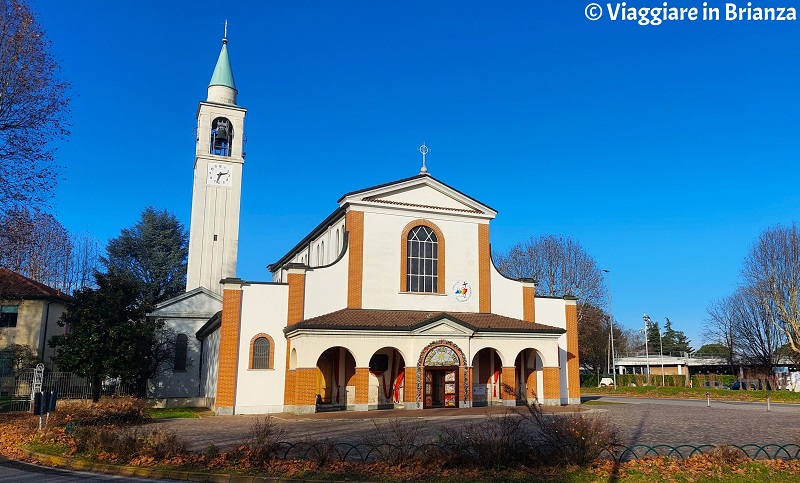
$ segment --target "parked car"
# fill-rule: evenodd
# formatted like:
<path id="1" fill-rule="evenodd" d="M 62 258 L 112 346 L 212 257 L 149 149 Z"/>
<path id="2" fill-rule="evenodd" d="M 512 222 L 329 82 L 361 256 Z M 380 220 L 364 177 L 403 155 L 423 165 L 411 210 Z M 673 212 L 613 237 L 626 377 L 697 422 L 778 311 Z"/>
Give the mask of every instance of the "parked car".
<path id="1" fill-rule="evenodd" d="M 736 381 L 732 384 L 731 389 L 734 390 L 745 390 L 743 389 L 752 390 L 756 390 L 757 388 L 755 384 L 753 383 L 748 383 L 740 381 Z"/>
<path id="2" fill-rule="evenodd" d="M 703 386 L 704 388 L 717 389 L 727 390 L 731 388 L 726 385 L 721 383 L 721 381 L 715 381 L 708 381 L 704 382 Z"/>

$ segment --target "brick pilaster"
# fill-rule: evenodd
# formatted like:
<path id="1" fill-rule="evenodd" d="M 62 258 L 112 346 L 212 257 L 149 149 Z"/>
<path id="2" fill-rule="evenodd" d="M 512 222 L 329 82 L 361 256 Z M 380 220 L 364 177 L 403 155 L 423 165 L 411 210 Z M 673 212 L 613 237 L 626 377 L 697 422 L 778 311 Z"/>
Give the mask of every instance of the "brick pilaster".
<path id="1" fill-rule="evenodd" d="M 288 306 L 287 325 L 291 325 L 304 320 L 305 283 L 305 266 L 290 266 L 287 270 L 288 294 Z"/>
<path id="2" fill-rule="evenodd" d="M 489 235 L 489 224 L 478 224 L 478 247 L 479 291 L 479 311 L 482 313 L 491 313 L 491 259 Z"/>
<path id="3" fill-rule="evenodd" d="M 516 401 L 516 369 L 513 365 L 507 367 L 502 367 L 501 372 L 501 398 L 505 401 Z"/>
<path id="4" fill-rule="evenodd" d="M 532 279 L 521 279 L 522 285 L 523 318 L 523 320 L 533 323 L 535 323 L 535 284 Z"/>
<path id="5" fill-rule="evenodd" d="M 565 298 L 566 305 L 565 309 L 566 311 L 567 365 L 568 396 L 570 404 L 580 404 L 580 384 L 578 334 L 577 309 L 577 303 L 575 299 L 569 298 Z"/>
<path id="6" fill-rule="evenodd" d="M 539 400 L 544 404 L 551 405 L 560 405 L 560 369 L 557 367 L 546 367 L 542 369 L 543 375 L 543 401 Z"/>
<path id="7" fill-rule="evenodd" d="M 297 368 L 295 371 L 294 383 L 295 389 L 294 406 L 312 406 L 316 404 L 317 380 L 317 368 Z"/>
<path id="8" fill-rule="evenodd" d="M 416 367 L 405 367 L 404 384 L 404 396 L 403 400 L 407 403 L 416 403 L 417 399 L 416 386 L 416 381 L 417 371 Z"/>
<path id="9" fill-rule="evenodd" d="M 345 216 L 346 230 L 348 231 L 349 247 L 348 284 L 348 308 L 362 308 L 363 272 L 364 230 L 364 212 L 349 210 Z"/>
<path id="10" fill-rule="evenodd" d="M 527 393 L 526 395 L 527 399 L 532 399 L 534 398 L 541 399 L 541 395 L 537 394 L 538 388 L 537 370 L 531 370 L 527 378 L 526 383 Z"/>
<path id="11" fill-rule="evenodd" d="M 365 368 L 356 368 L 355 371 L 354 383 L 355 387 L 355 405 L 364 405 L 368 404 L 369 396 L 369 368 L 363 367 Z"/>
<path id="12" fill-rule="evenodd" d="M 226 413 L 232 413 L 235 405 L 241 318 L 242 288 L 242 281 L 237 279 L 225 279 L 223 283 L 223 306 L 221 318 L 217 386 L 215 404 L 217 408 Z"/>

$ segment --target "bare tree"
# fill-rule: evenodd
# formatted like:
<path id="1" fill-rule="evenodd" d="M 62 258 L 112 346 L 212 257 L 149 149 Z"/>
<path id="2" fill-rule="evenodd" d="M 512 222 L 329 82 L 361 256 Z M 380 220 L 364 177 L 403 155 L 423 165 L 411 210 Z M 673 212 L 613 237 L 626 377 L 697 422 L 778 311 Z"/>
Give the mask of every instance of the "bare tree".
<path id="1" fill-rule="evenodd" d="M 72 246 L 71 255 L 67 269 L 67 287 L 70 292 L 79 289 L 94 286 L 94 273 L 100 268 L 100 245 L 97 240 L 87 232 L 71 235 L 71 244 Z"/>
<path id="2" fill-rule="evenodd" d="M 71 253 L 71 245 L 68 231 L 51 215 L 37 210 L 15 207 L 5 213 L 0 224 L 0 266 L 2 266 L 52 287 L 63 286 L 63 270 L 58 268 L 66 265 Z"/>
<path id="3" fill-rule="evenodd" d="M 709 313 L 712 318 L 711 323 L 717 332 L 727 331 L 732 348 L 731 364 L 733 364 L 733 358 L 738 355 L 744 362 L 764 368 L 772 368 L 777 361 L 778 356 L 777 352 L 787 342 L 784 333 L 779 329 L 769 303 L 764 295 L 757 288 L 749 287 L 740 287 L 734 294 L 718 302 L 709 309 Z"/>
<path id="4" fill-rule="evenodd" d="M 88 235 L 71 235 L 62 224 L 50 214 L 25 208 L 14 207 L 0 215 L 0 265 L 30 278 L 67 293 L 92 283 L 92 275 L 99 262 L 97 242 Z"/>
<path id="5" fill-rule="evenodd" d="M 735 331 L 735 326 L 731 312 L 732 296 L 723 299 L 717 300 L 711 303 L 707 310 L 709 318 L 705 320 L 703 332 L 703 337 L 708 340 L 714 340 L 719 344 L 727 348 L 726 357 L 732 372 L 739 345 L 739 338 Z"/>
<path id="6" fill-rule="evenodd" d="M 586 306 L 581 308 L 583 316 L 578 335 L 579 359 L 582 368 L 590 372 L 605 372 L 610 369 L 610 339 L 611 327 L 609 314 L 599 308 L 592 306 Z M 614 324 L 614 339 L 617 351 L 627 348 L 627 336 L 620 328 L 619 324 Z"/>
<path id="7" fill-rule="evenodd" d="M 0 212 L 10 207 L 24 205 L 32 206 L 46 202 L 50 197 L 57 181 L 59 170 L 54 158 L 55 149 L 51 142 L 68 136 L 69 94 L 70 84 L 60 78 L 60 68 L 50 53 L 50 44 L 27 4 L 22 0 L 0 0 Z"/>
<path id="8" fill-rule="evenodd" d="M 513 245 L 508 253 L 494 253 L 493 257 L 497 269 L 506 276 L 512 278 L 532 278 L 537 281 L 536 292 L 541 295 L 552 296 L 572 295 L 578 298 L 578 316 L 579 326 L 584 317 L 585 307 L 605 307 L 607 294 L 603 281 L 602 273 L 593 257 L 587 253 L 577 240 L 572 238 L 552 235 L 544 235 Z"/>
<path id="9" fill-rule="evenodd" d="M 18 378 L 22 370 L 30 368 L 36 365 L 38 358 L 36 352 L 28 345 L 12 343 L 0 351 L 0 367 L 7 367 L 16 380 Z"/>
<path id="10" fill-rule="evenodd" d="M 777 225 L 763 232 L 752 247 L 748 256 L 745 260 L 742 272 L 744 283 L 760 299 L 769 321 L 784 335 L 793 351 L 800 353 L 800 234 L 795 223 L 788 227 Z"/>

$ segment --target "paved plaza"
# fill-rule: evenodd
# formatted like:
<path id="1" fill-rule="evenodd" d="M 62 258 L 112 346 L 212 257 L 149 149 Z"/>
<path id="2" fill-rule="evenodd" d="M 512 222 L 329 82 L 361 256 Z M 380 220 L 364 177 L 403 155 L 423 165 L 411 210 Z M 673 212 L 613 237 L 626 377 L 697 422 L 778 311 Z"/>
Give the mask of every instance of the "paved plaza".
<path id="1" fill-rule="evenodd" d="M 672 445 L 691 444 L 779 444 L 800 443 L 800 405 L 772 404 L 768 410 L 766 402 L 760 403 L 725 401 L 711 401 L 711 408 L 702 400 L 654 399 L 598 396 L 584 396 L 593 403 L 580 406 L 580 411 L 609 418 L 619 428 L 624 444 Z M 397 410 L 362 412 L 335 412 L 306 415 L 278 414 L 270 416 L 288 433 L 286 440 L 329 441 L 357 443 L 377 433 L 376 426 L 396 418 L 400 424 L 423 424 L 430 434 L 437 434 L 443 427 L 465 425 L 490 415 L 503 415 L 507 410 L 502 407 L 461 409 L 439 409 L 415 411 Z M 206 418 L 159 421 L 153 423 L 186 439 L 192 450 L 203 450 L 210 442 L 224 450 L 244 442 L 255 420 L 266 416 L 215 416 Z M 558 413 L 570 413 L 576 411 L 575 407 L 560 407 L 546 410 Z"/>

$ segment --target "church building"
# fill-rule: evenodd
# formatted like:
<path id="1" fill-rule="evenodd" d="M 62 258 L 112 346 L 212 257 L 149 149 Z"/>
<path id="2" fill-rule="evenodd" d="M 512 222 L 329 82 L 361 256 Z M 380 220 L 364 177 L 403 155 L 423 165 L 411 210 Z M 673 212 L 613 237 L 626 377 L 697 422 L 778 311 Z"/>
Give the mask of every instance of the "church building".
<path id="1" fill-rule="evenodd" d="M 172 369 L 151 382 L 152 397 L 165 405 L 190 404 L 211 406 L 220 415 L 348 409 L 352 410 L 453 408 L 538 402 L 547 405 L 580 404 L 576 299 L 537 296 L 534 279 L 510 280 L 497 271 L 491 259 L 490 228 L 496 210 L 432 176 L 425 167 L 427 148 L 421 145 L 422 169 L 413 176 L 344 193 L 331 213 L 294 246 L 288 239 L 286 254 L 270 265 L 266 281 L 243 280 L 236 277 L 240 201 L 244 172 L 243 136 L 246 110 L 236 104 L 237 92 L 227 51 L 225 38 L 208 90 L 207 100 L 199 103 L 186 293 L 160 304 L 150 316 L 162 319 L 176 331 L 176 356 Z"/>

